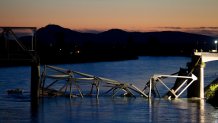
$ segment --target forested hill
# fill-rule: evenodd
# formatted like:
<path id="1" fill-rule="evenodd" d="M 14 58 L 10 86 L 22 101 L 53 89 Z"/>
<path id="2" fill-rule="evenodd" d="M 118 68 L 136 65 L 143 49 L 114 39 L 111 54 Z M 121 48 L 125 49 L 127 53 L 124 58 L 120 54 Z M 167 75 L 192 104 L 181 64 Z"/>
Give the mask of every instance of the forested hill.
<path id="1" fill-rule="evenodd" d="M 38 29 L 37 34 L 37 49 L 43 61 L 57 60 L 66 61 L 89 61 L 102 60 L 131 59 L 136 58 L 140 55 L 191 55 L 194 49 L 200 50 L 207 51 L 211 50 L 215 48 L 214 42 L 215 38 L 213 37 L 202 35 L 183 32 L 168 31 L 156 32 L 128 32 L 123 30 L 117 29 L 112 29 L 104 32 L 98 33 L 84 33 L 76 31 L 61 27 L 57 25 L 46 25 L 48 26 Z"/>

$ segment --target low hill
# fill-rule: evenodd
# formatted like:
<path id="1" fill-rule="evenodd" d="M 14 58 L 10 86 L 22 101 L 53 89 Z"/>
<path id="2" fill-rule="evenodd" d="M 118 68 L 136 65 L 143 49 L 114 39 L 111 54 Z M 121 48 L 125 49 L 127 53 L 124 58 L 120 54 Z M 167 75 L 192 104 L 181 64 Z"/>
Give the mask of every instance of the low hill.
<path id="1" fill-rule="evenodd" d="M 157 32 L 129 32 L 119 29 L 113 29 L 106 31 L 98 33 L 84 33 L 76 31 L 56 25 L 48 25 L 37 30 L 36 34 L 37 46 L 37 51 L 39 54 L 42 62 L 46 63 L 75 62 L 85 62 L 94 61 L 111 60 L 115 60 L 136 59 L 140 55 L 183 55 L 190 56 L 193 52 L 193 50 L 200 50 L 207 51 L 211 50 L 215 48 L 214 42 L 215 38 L 210 36 L 189 33 L 183 32 L 167 31 Z M 23 43 L 27 43 L 32 37 L 22 37 L 20 38 Z M 6 45 L 0 45 L 1 51 L 7 51 L 4 46 Z M 1 52 L 0 55 L 4 55 L 3 52 Z M 2 40 L 0 43 L 5 44 Z M 3 40 L 2 36 L 0 38 Z"/>

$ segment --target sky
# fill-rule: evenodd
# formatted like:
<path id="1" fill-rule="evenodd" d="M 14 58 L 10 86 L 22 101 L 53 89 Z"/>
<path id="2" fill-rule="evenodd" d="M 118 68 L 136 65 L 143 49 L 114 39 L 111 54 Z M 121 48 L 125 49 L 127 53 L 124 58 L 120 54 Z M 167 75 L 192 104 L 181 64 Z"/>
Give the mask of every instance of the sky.
<path id="1" fill-rule="evenodd" d="M 139 31 L 162 30 L 178 30 L 195 31 L 207 33 L 214 33 L 214 35 L 218 35 L 218 0 L 0 0 L 0 26 L 31 26 L 39 28 L 45 26 L 49 24 L 56 24 L 66 28 L 77 30 L 106 30 L 114 28 L 124 29 L 130 31 Z"/>

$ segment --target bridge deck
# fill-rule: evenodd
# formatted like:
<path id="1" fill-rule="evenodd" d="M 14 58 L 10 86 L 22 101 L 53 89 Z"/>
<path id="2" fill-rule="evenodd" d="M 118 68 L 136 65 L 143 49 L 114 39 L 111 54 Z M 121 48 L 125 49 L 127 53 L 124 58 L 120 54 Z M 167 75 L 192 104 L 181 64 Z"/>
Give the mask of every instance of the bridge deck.
<path id="1" fill-rule="evenodd" d="M 208 52 L 195 52 L 194 55 L 199 56 L 201 56 L 202 60 L 202 62 L 205 62 L 214 61 L 218 60 L 218 53 Z"/>

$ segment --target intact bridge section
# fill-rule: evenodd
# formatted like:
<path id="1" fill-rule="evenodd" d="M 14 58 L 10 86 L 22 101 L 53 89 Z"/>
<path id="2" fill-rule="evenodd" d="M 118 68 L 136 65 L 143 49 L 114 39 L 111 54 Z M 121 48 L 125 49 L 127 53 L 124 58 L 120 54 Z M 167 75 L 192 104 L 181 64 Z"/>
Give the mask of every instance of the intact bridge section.
<path id="1" fill-rule="evenodd" d="M 194 55 L 192 56 L 192 60 L 189 64 L 188 62 L 188 69 L 189 73 L 192 73 L 197 76 L 198 80 L 197 78 L 196 82 L 191 85 L 188 89 L 188 96 L 187 94 L 188 98 L 194 97 L 203 98 L 204 98 L 204 69 L 207 62 L 214 61 L 218 60 L 218 53 L 214 52 L 194 52 Z"/>

